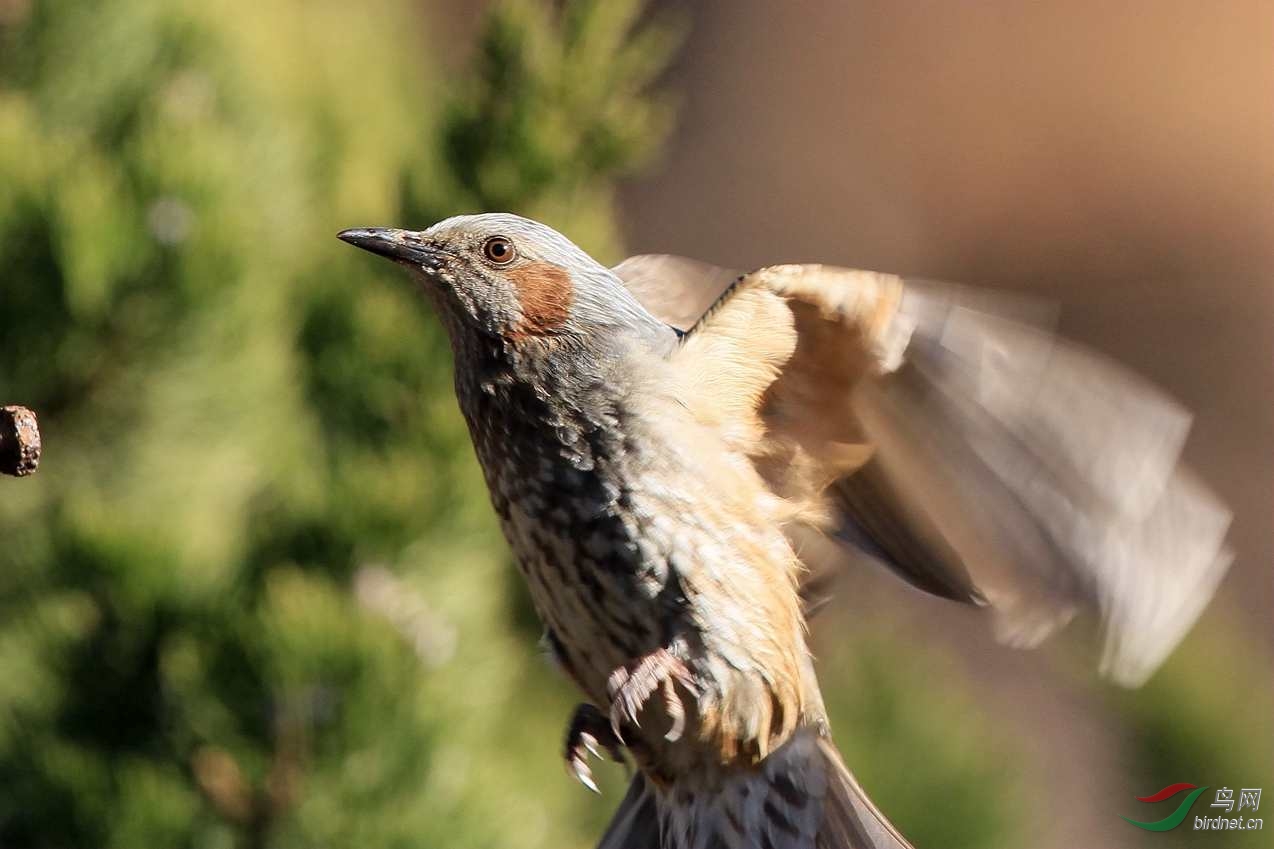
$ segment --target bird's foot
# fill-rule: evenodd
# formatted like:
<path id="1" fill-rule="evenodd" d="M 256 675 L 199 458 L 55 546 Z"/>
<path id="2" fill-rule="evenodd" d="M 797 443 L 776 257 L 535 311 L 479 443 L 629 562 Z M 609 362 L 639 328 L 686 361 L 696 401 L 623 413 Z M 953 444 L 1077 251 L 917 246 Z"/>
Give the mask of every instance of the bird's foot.
<path id="1" fill-rule="evenodd" d="M 589 756 L 601 758 L 598 746 L 604 748 L 611 759 L 618 763 L 627 764 L 622 751 L 622 741 L 614 731 L 609 718 L 593 705 L 585 703 L 577 706 L 568 726 L 564 754 L 568 770 L 584 786 L 596 793 L 601 793 L 593 779 L 588 761 Z"/>
<path id="2" fill-rule="evenodd" d="M 638 714 L 655 693 L 661 694 L 664 709 L 673 724 L 664 737 L 671 742 L 678 740 L 684 732 L 686 719 L 684 706 L 676 688 L 678 684 L 696 698 L 700 694 L 696 682 L 682 660 L 665 648 L 659 648 L 628 665 L 618 668 L 610 675 L 607 686 L 611 700 L 610 721 L 613 734 L 622 741 L 621 726 L 626 723 L 639 728 Z"/>

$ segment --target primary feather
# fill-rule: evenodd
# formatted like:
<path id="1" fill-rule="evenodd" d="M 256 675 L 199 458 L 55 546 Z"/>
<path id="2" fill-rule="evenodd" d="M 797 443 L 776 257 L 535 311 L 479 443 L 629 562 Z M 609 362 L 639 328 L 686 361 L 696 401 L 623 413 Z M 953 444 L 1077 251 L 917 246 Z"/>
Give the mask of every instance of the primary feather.
<path id="1" fill-rule="evenodd" d="M 1013 645 L 1033 646 L 1083 608 L 1098 612 L 1106 635 L 1102 671 L 1130 687 L 1144 681 L 1183 637 L 1208 601 L 1231 559 L 1224 542 L 1231 514 L 1179 461 L 1191 417 L 1180 405 L 1129 371 L 1050 332 L 1055 312 L 1046 302 L 882 274 L 811 265 L 769 267 L 744 276 L 681 258 L 647 256 L 630 259 L 614 270 L 657 317 L 689 332 L 672 360 L 693 390 L 685 397 L 702 421 L 718 421 L 788 507 L 794 538 L 814 531 L 880 559 L 907 581 L 941 596 L 992 606 L 1000 638 Z"/>

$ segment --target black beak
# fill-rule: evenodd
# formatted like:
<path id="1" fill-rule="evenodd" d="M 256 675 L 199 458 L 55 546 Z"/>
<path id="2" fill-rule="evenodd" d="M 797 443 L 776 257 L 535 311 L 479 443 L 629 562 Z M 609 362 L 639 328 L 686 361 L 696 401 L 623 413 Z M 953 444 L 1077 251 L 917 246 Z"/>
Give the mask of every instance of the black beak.
<path id="1" fill-rule="evenodd" d="M 427 271 L 436 271 L 441 267 L 442 255 L 438 250 L 424 243 L 417 234 L 411 231 L 392 228 L 361 228 L 344 230 L 338 234 L 338 238 L 350 244 L 389 259 L 419 267 Z"/>

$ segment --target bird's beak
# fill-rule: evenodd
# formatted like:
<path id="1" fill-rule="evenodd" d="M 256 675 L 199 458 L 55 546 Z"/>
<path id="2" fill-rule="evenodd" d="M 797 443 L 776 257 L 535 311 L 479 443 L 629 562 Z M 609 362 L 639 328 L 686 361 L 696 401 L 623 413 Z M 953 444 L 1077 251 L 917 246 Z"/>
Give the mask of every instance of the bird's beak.
<path id="1" fill-rule="evenodd" d="M 422 241 L 419 235 L 411 231 L 392 228 L 360 228 L 344 230 L 338 234 L 338 238 L 355 246 L 398 262 L 409 264 L 427 271 L 437 271 L 441 266 L 443 256 L 440 251 Z"/>

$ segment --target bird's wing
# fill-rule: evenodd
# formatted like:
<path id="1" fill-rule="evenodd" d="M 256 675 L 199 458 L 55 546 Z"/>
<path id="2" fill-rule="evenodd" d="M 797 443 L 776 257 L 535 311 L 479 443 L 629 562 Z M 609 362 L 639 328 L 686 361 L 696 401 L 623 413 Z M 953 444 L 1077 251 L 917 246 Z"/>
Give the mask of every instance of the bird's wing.
<path id="1" fill-rule="evenodd" d="M 792 505 L 792 536 L 809 539 L 812 529 L 846 549 L 866 551 L 917 586 L 945 597 L 991 605 L 1001 637 L 1012 644 L 1032 646 L 1082 608 L 1098 611 L 1106 633 L 1102 670 L 1128 686 L 1141 683 L 1179 642 L 1210 598 L 1231 557 L 1224 540 L 1232 514 L 1178 459 L 1191 419 L 1183 407 L 1125 368 L 1052 334 L 1052 308 L 1038 301 L 883 274 L 811 265 L 770 267 L 741 277 L 690 261 L 642 258 L 629 268 L 647 269 L 642 290 L 659 289 L 660 298 L 646 302 L 668 321 L 707 300 L 709 305 L 688 332 L 673 360 L 697 391 L 688 399 L 747 454 L 775 493 Z"/>
<path id="2" fill-rule="evenodd" d="M 612 269 L 647 310 L 666 323 L 683 332 L 690 329 L 730 285 L 740 278 L 740 272 L 722 268 L 683 257 L 660 254 L 647 254 L 630 257 Z"/>

